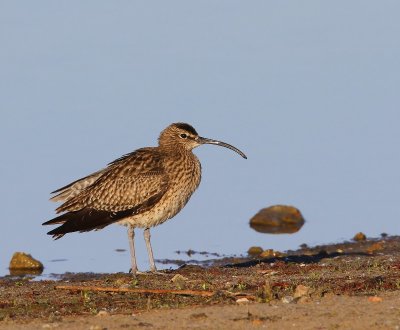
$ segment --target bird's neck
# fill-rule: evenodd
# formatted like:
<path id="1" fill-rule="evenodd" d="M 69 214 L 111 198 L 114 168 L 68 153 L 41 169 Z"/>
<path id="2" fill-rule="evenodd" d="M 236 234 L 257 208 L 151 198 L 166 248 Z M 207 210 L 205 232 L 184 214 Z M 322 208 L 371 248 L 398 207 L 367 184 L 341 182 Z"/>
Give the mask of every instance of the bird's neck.
<path id="1" fill-rule="evenodd" d="M 184 157 L 182 158 L 193 157 L 194 155 L 192 151 L 193 150 L 189 150 L 178 144 L 174 144 L 170 145 L 169 144 L 158 147 L 165 153 L 165 154 L 179 158 Z"/>
<path id="2" fill-rule="evenodd" d="M 163 146 L 161 149 L 164 156 L 164 162 L 167 163 L 167 167 L 181 167 L 191 171 L 195 168 L 200 168 L 200 164 L 198 159 L 192 151 L 179 146 L 169 147 Z"/>

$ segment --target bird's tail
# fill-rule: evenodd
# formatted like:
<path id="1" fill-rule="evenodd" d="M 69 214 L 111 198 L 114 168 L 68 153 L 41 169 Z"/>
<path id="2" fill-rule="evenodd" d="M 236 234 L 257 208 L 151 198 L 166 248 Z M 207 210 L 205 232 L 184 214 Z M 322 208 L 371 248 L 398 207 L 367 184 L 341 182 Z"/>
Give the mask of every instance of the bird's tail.
<path id="1" fill-rule="evenodd" d="M 90 209 L 81 209 L 83 210 L 67 212 L 42 224 L 45 225 L 61 224 L 62 225 L 46 233 L 53 236 L 53 238 L 58 239 L 70 232 L 84 232 L 103 228 L 108 225 L 114 223 L 131 214 L 133 210 L 129 210 L 118 212 L 113 212 Z"/>

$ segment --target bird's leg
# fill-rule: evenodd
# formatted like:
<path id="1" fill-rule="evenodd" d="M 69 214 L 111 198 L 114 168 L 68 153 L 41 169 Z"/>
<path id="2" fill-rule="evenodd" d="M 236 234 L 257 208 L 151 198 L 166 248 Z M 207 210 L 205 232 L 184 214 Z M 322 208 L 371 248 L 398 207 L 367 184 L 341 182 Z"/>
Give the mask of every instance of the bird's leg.
<path id="1" fill-rule="evenodd" d="M 150 230 L 149 228 L 145 228 L 144 233 L 144 237 L 148 253 L 150 266 L 150 272 L 153 274 L 162 275 L 164 276 L 168 274 L 163 272 L 158 272 L 156 268 L 153 254 L 150 239 L 151 235 L 150 234 Z M 146 273 L 143 273 L 138 272 L 136 273 L 144 274 Z"/>
<path id="2" fill-rule="evenodd" d="M 153 272 L 157 272 L 157 271 L 154 260 L 152 249 L 150 241 L 150 237 L 151 237 L 149 228 L 146 228 L 144 231 L 144 237 L 147 249 L 150 265 L 150 271 Z"/>
<path id="3" fill-rule="evenodd" d="M 130 250 L 131 258 L 131 271 L 135 276 L 138 271 L 135 253 L 134 240 L 135 233 L 134 232 L 134 227 L 130 225 L 128 225 L 128 237 Z"/>

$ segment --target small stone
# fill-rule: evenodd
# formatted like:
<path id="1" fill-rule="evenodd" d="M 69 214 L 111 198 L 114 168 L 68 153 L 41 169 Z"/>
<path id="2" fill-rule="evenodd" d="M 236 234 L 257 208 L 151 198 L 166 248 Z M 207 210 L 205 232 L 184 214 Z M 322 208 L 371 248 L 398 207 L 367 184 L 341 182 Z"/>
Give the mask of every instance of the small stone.
<path id="1" fill-rule="evenodd" d="M 186 281 L 189 279 L 179 274 L 176 274 L 171 280 L 178 288 L 183 289 L 186 287 Z"/>
<path id="2" fill-rule="evenodd" d="M 236 303 L 240 305 L 244 305 L 249 303 L 249 300 L 246 298 L 240 298 L 236 300 Z"/>
<path id="3" fill-rule="evenodd" d="M 282 205 L 274 205 L 261 210 L 254 216 L 250 220 L 250 227 L 257 231 L 262 233 L 277 234 L 289 234 L 294 233 L 300 230 L 304 224 L 305 221 L 300 211 L 296 208 L 292 206 Z"/>
<path id="4" fill-rule="evenodd" d="M 39 261 L 35 259 L 29 254 L 27 254 L 23 252 L 15 252 L 13 255 L 9 265 L 9 269 L 12 270 L 20 270 L 24 269 L 37 270 L 43 270 L 43 264 Z"/>
<path id="5" fill-rule="evenodd" d="M 358 242 L 363 241 L 367 240 L 366 239 L 366 235 L 364 233 L 360 232 L 358 232 L 353 238 L 353 240 Z"/>
<path id="6" fill-rule="evenodd" d="M 379 251 L 384 249 L 384 247 L 382 243 L 385 243 L 383 242 L 378 242 L 371 245 L 371 246 L 366 249 L 367 253 L 372 254 L 376 251 Z"/>
<path id="7" fill-rule="evenodd" d="M 51 329 L 58 328 L 59 326 L 59 324 L 57 323 L 45 323 L 47 324 L 43 324 L 42 327 L 44 329 Z"/>
<path id="8" fill-rule="evenodd" d="M 284 253 L 279 251 L 274 251 L 274 256 L 280 258 L 280 257 L 284 257 L 288 255 Z"/>
<path id="9" fill-rule="evenodd" d="M 258 270 L 257 273 L 259 273 L 263 275 L 270 276 L 271 276 L 275 275 L 279 273 L 278 271 L 274 271 L 269 269 L 267 270 Z"/>
<path id="10" fill-rule="evenodd" d="M 257 246 L 253 246 L 249 248 L 247 252 L 248 254 L 248 255 L 252 256 L 256 256 L 260 255 L 263 251 L 262 247 Z"/>
<path id="11" fill-rule="evenodd" d="M 110 313 L 104 310 L 101 310 L 101 312 L 100 310 L 96 316 L 102 317 L 107 316 L 111 315 L 110 314 Z"/>
<path id="12" fill-rule="evenodd" d="M 89 328 L 89 330 L 101 330 L 108 329 L 99 325 L 91 325 Z"/>
<path id="13" fill-rule="evenodd" d="M 376 302 L 381 302 L 384 300 L 380 297 L 376 296 L 370 296 L 372 297 L 368 297 L 368 301 L 371 302 L 378 303 Z"/>
<path id="14" fill-rule="evenodd" d="M 310 293 L 310 288 L 306 286 L 300 284 L 295 288 L 294 297 L 294 298 L 298 298 L 306 296 Z"/>
<path id="15" fill-rule="evenodd" d="M 293 296 L 284 296 L 281 300 L 282 302 L 286 304 L 293 303 L 295 301 Z"/>
<path id="16" fill-rule="evenodd" d="M 186 281 L 189 279 L 185 277 L 180 274 L 176 274 L 171 280 L 171 282 L 175 283 L 176 282 L 182 281 Z"/>
<path id="17" fill-rule="evenodd" d="M 274 254 L 274 250 L 272 249 L 268 249 L 264 251 L 260 254 L 261 259 L 262 258 L 270 258 L 275 256 Z"/>

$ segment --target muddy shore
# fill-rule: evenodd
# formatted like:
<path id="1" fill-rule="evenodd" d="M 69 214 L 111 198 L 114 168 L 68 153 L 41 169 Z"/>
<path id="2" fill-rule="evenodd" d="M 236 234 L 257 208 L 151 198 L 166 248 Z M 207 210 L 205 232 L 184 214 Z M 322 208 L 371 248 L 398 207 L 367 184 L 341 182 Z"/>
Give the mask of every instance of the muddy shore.
<path id="1" fill-rule="evenodd" d="M 234 329 L 255 328 L 284 329 L 294 327 L 304 329 L 400 329 L 400 236 L 391 236 L 359 242 L 348 242 L 289 251 L 285 256 L 264 259 L 254 258 L 218 259 L 212 267 L 188 265 L 172 271 L 164 271 L 163 275 L 139 275 L 135 277 L 125 273 L 109 274 L 65 274 L 58 280 L 35 281 L 29 278 L 0 277 L 0 329 L 42 329 L 47 328 L 70 329 L 114 329 L 125 328 L 184 329 L 188 328 L 211 329 Z"/>

